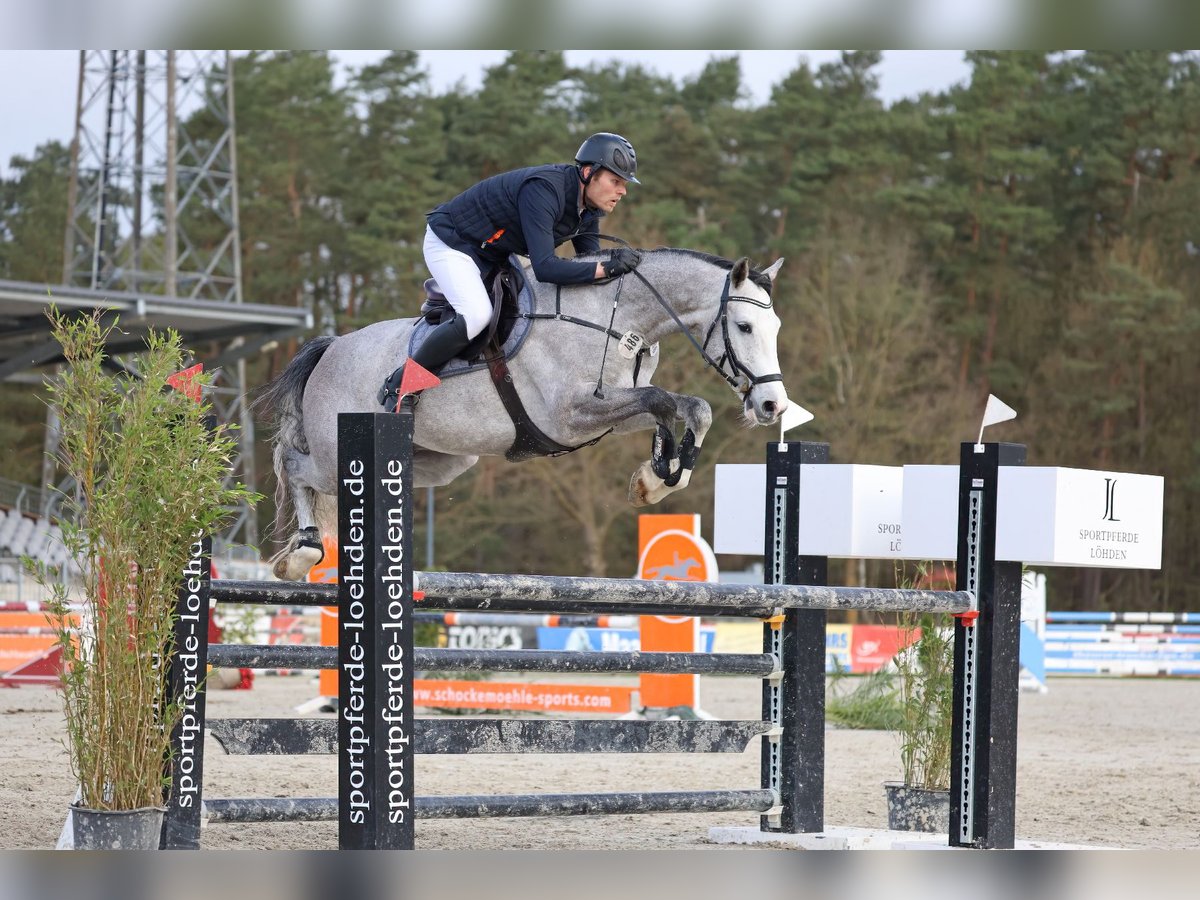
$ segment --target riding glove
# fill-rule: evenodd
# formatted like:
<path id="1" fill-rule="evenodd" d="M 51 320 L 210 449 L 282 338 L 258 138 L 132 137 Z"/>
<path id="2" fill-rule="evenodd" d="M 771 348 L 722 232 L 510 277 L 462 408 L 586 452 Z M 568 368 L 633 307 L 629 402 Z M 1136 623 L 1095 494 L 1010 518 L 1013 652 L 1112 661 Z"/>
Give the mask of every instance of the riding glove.
<path id="1" fill-rule="evenodd" d="M 639 250 L 619 248 L 613 250 L 609 260 L 601 264 L 606 276 L 610 278 L 626 274 L 637 268 L 641 261 L 643 255 Z"/>

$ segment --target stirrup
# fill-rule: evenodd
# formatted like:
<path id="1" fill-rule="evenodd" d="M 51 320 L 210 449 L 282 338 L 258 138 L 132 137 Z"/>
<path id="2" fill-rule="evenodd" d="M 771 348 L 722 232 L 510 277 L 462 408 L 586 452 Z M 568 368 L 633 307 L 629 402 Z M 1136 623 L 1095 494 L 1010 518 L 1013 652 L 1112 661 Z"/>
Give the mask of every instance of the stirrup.
<path id="1" fill-rule="evenodd" d="M 391 386 L 388 382 L 384 382 L 382 387 L 376 395 L 376 399 L 383 408 L 384 413 L 395 413 L 397 404 L 400 400 L 400 385 Z M 421 399 L 421 391 L 415 391 L 410 394 L 404 395 L 404 409 L 416 409 L 416 403 Z"/>
<path id="2" fill-rule="evenodd" d="M 413 409 L 421 392 L 425 389 L 441 383 L 436 374 L 447 364 L 445 360 L 433 363 L 434 369 L 428 369 L 414 358 L 406 361 L 386 378 L 377 394 L 377 400 L 387 413 L 394 412 L 397 406 L 400 390 L 404 385 L 408 362 L 412 361 L 417 367 L 416 376 L 425 371 L 431 378 L 412 378 L 414 383 L 404 396 L 412 401 L 405 400 L 404 409 Z M 421 384 L 417 389 L 416 384 Z"/>
<path id="3" fill-rule="evenodd" d="M 398 394 L 396 388 L 391 388 L 385 383 L 380 389 L 377 395 L 377 400 L 386 412 L 390 413 L 395 411 L 398 399 Z"/>

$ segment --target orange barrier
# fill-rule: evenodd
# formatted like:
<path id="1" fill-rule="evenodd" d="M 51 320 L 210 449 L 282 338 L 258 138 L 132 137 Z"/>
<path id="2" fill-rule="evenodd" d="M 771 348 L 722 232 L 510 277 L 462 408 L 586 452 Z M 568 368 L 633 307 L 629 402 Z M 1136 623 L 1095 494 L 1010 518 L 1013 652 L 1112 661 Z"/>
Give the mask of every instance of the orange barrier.
<path id="1" fill-rule="evenodd" d="M 55 653 L 57 638 L 46 612 L 38 611 L 6 611 L 0 612 L 0 679 L 9 684 L 28 683 L 58 683 L 57 668 L 61 666 L 60 654 Z M 33 665 L 37 672 L 41 674 L 47 660 L 53 668 L 54 678 L 31 678 L 29 666 Z M 71 616 L 71 627 L 78 627 L 78 617 Z"/>

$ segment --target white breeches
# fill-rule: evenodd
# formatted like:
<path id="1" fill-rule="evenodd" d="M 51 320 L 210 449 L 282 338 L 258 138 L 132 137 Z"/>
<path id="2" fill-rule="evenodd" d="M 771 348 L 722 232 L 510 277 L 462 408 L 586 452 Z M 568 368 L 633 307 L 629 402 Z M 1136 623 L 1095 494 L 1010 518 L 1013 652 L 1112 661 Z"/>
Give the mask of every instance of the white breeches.
<path id="1" fill-rule="evenodd" d="M 491 317 L 491 301 L 485 288 L 476 263 L 470 256 L 448 246 L 427 226 L 423 247 L 424 258 L 430 272 L 450 304 L 465 322 L 468 338 L 474 338 L 489 324 Z"/>

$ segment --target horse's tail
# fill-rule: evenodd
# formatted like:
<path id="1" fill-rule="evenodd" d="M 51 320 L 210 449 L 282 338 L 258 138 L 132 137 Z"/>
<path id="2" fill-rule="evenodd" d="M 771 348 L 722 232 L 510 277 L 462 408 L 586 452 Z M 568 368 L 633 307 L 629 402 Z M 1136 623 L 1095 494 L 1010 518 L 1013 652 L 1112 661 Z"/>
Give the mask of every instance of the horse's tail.
<path id="1" fill-rule="evenodd" d="M 291 499 L 285 463 L 289 450 L 307 454 L 309 449 L 303 426 L 302 401 L 306 385 L 315 367 L 334 340 L 334 336 L 325 335 L 311 339 L 303 345 L 281 374 L 266 385 L 253 403 L 254 410 L 262 415 L 273 427 L 273 465 L 276 478 L 276 503 L 275 526 L 278 535 L 282 537 L 294 517 L 294 505 Z"/>

